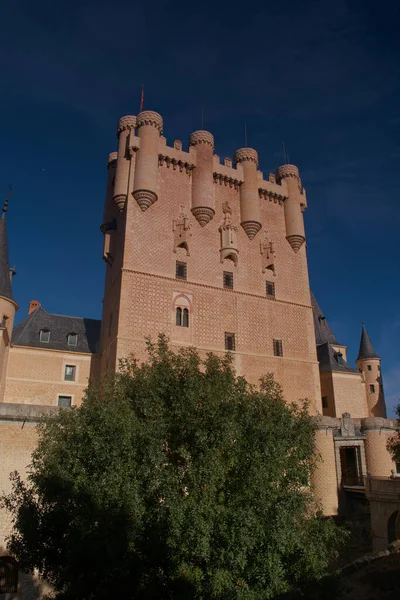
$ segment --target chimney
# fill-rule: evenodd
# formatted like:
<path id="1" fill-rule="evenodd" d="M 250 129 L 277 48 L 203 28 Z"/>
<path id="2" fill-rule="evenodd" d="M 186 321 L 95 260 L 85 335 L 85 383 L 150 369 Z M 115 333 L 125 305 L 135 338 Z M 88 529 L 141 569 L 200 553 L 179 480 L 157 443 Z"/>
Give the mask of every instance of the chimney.
<path id="1" fill-rule="evenodd" d="M 28 315 L 29 315 L 33 312 L 38 308 L 40 307 L 40 305 L 39 301 L 35 300 L 31 300 L 33 301 L 30 301 Z"/>

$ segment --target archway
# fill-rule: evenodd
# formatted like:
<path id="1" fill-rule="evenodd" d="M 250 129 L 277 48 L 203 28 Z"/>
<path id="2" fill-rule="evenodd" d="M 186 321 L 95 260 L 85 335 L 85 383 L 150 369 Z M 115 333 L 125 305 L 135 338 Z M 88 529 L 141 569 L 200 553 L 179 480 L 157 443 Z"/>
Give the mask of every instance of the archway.
<path id="1" fill-rule="evenodd" d="M 387 527 L 388 539 L 388 543 L 390 543 L 398 539 L 398 531 L 396 531 L 396 522 L 399 516 L 399 511 L 395 511 L 389 518 Z"/>

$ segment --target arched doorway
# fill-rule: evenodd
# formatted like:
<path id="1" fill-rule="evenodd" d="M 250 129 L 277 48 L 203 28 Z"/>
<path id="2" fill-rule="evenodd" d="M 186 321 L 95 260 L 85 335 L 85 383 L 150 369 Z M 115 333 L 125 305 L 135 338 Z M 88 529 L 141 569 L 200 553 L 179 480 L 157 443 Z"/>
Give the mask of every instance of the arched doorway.
<path id="1" fill-rule="evenodd" d="M 399 515 L 399 511 L 395 511 L 389 518 L 387 527 L 388 537 L 388 543 L 390 543 L 396 540 L 399 536 L 397 535 L 396 528 L 396 520 L 398 519 Z"/>

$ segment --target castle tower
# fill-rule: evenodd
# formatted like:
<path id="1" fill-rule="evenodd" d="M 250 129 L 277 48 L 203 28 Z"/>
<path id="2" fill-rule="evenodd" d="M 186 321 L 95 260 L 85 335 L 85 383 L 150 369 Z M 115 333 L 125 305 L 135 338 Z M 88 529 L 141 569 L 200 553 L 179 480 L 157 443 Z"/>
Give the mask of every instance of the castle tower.
<path id="1" fill-rule="evenodd" d="M 386 418 L 386 408 L 382 381 L 381 368 L 381 360 L 374 349 L 365 327 L 364 323 L 362 323 L 362 329 L 360 345 L 358 356 L 356 361 L 359 371 L 363 373 L 366 387 L 366 392 L 368 411 L 368 416 L 381 417 Z"/>
<path id="2" fill-rule="evenodd" d="M 5 216 L 8 208 L 8 200 L 6 199 L 0 219 L 0 402 L 4 401 L 4 392 L 5 388 L 9 349 L 15 314 L 19 307 L 13 298 L 11 282 L 12 277 L 15 271 L 9 267 L 6 222 Z"/>
<path id="3" fill-rule="evenodd" d="M 101 335 L 101 370 L 119 370 L 119 361 L 133 354 L 139 360 L 147 360 L 146 337 L 156 341 L 158 333 L 165 333 L 175 349 L 194 345 L 204 357 L 209 351 L 223 355 L 227 350 L 233 352 L 233 362 L 237 373 L 256 385 L 263 374 L 273 372 L 283 389 L 288 402 L 309 398 L 312 412 L 317 412 L 321 397 L 305 247 L 296 254 L 286 240 L 285 203 L 294 201 L 302 224 L 302 206 L 306 204 L 296 179 L 297 191 L 294 196 L 284 177 L 278 183 L 272 173 L 265 177 L 258 169 L 258 153 L 250 147 L 235 151 L 234 161 L 227 156 L 222 162 L 215 152 L 213 133 L 204 130 L 192 132 L 186 150 L 178 139 L 169 144 L 162 133 L 163 119 L 157 112 L 145 111 L 136 116 L 124 117 L 120 120 L 114 185 L 112 172 L 116 154 L 110 154 L 107 192 L 102 231 L 106 235 L 103 256 L 106 262 L 106 272 Z"/>

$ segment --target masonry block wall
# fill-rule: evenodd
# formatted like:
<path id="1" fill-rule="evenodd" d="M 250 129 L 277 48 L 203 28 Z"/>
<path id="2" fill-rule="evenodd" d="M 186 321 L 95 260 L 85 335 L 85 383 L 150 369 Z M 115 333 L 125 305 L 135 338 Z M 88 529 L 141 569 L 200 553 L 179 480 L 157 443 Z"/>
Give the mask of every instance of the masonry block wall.
<path id="1" fill-rule="evenodd" d="M 71 396 L 73 405 L 80 404 L 90 376 L 97 373 L 96 362 L 100 360 L 94 355 L 72 352 L 64 352 L 44 349 L 26 348 L 16 346 L 11 348 L 9 355 L 6 385 L 5 390 L 5 398 L 8 403 L 35 404 L 51 406 L 57 406 L 59 396 Z M 75 381 L 66 381 L 64 375 L 66 365 L 75 366 Z"/>

